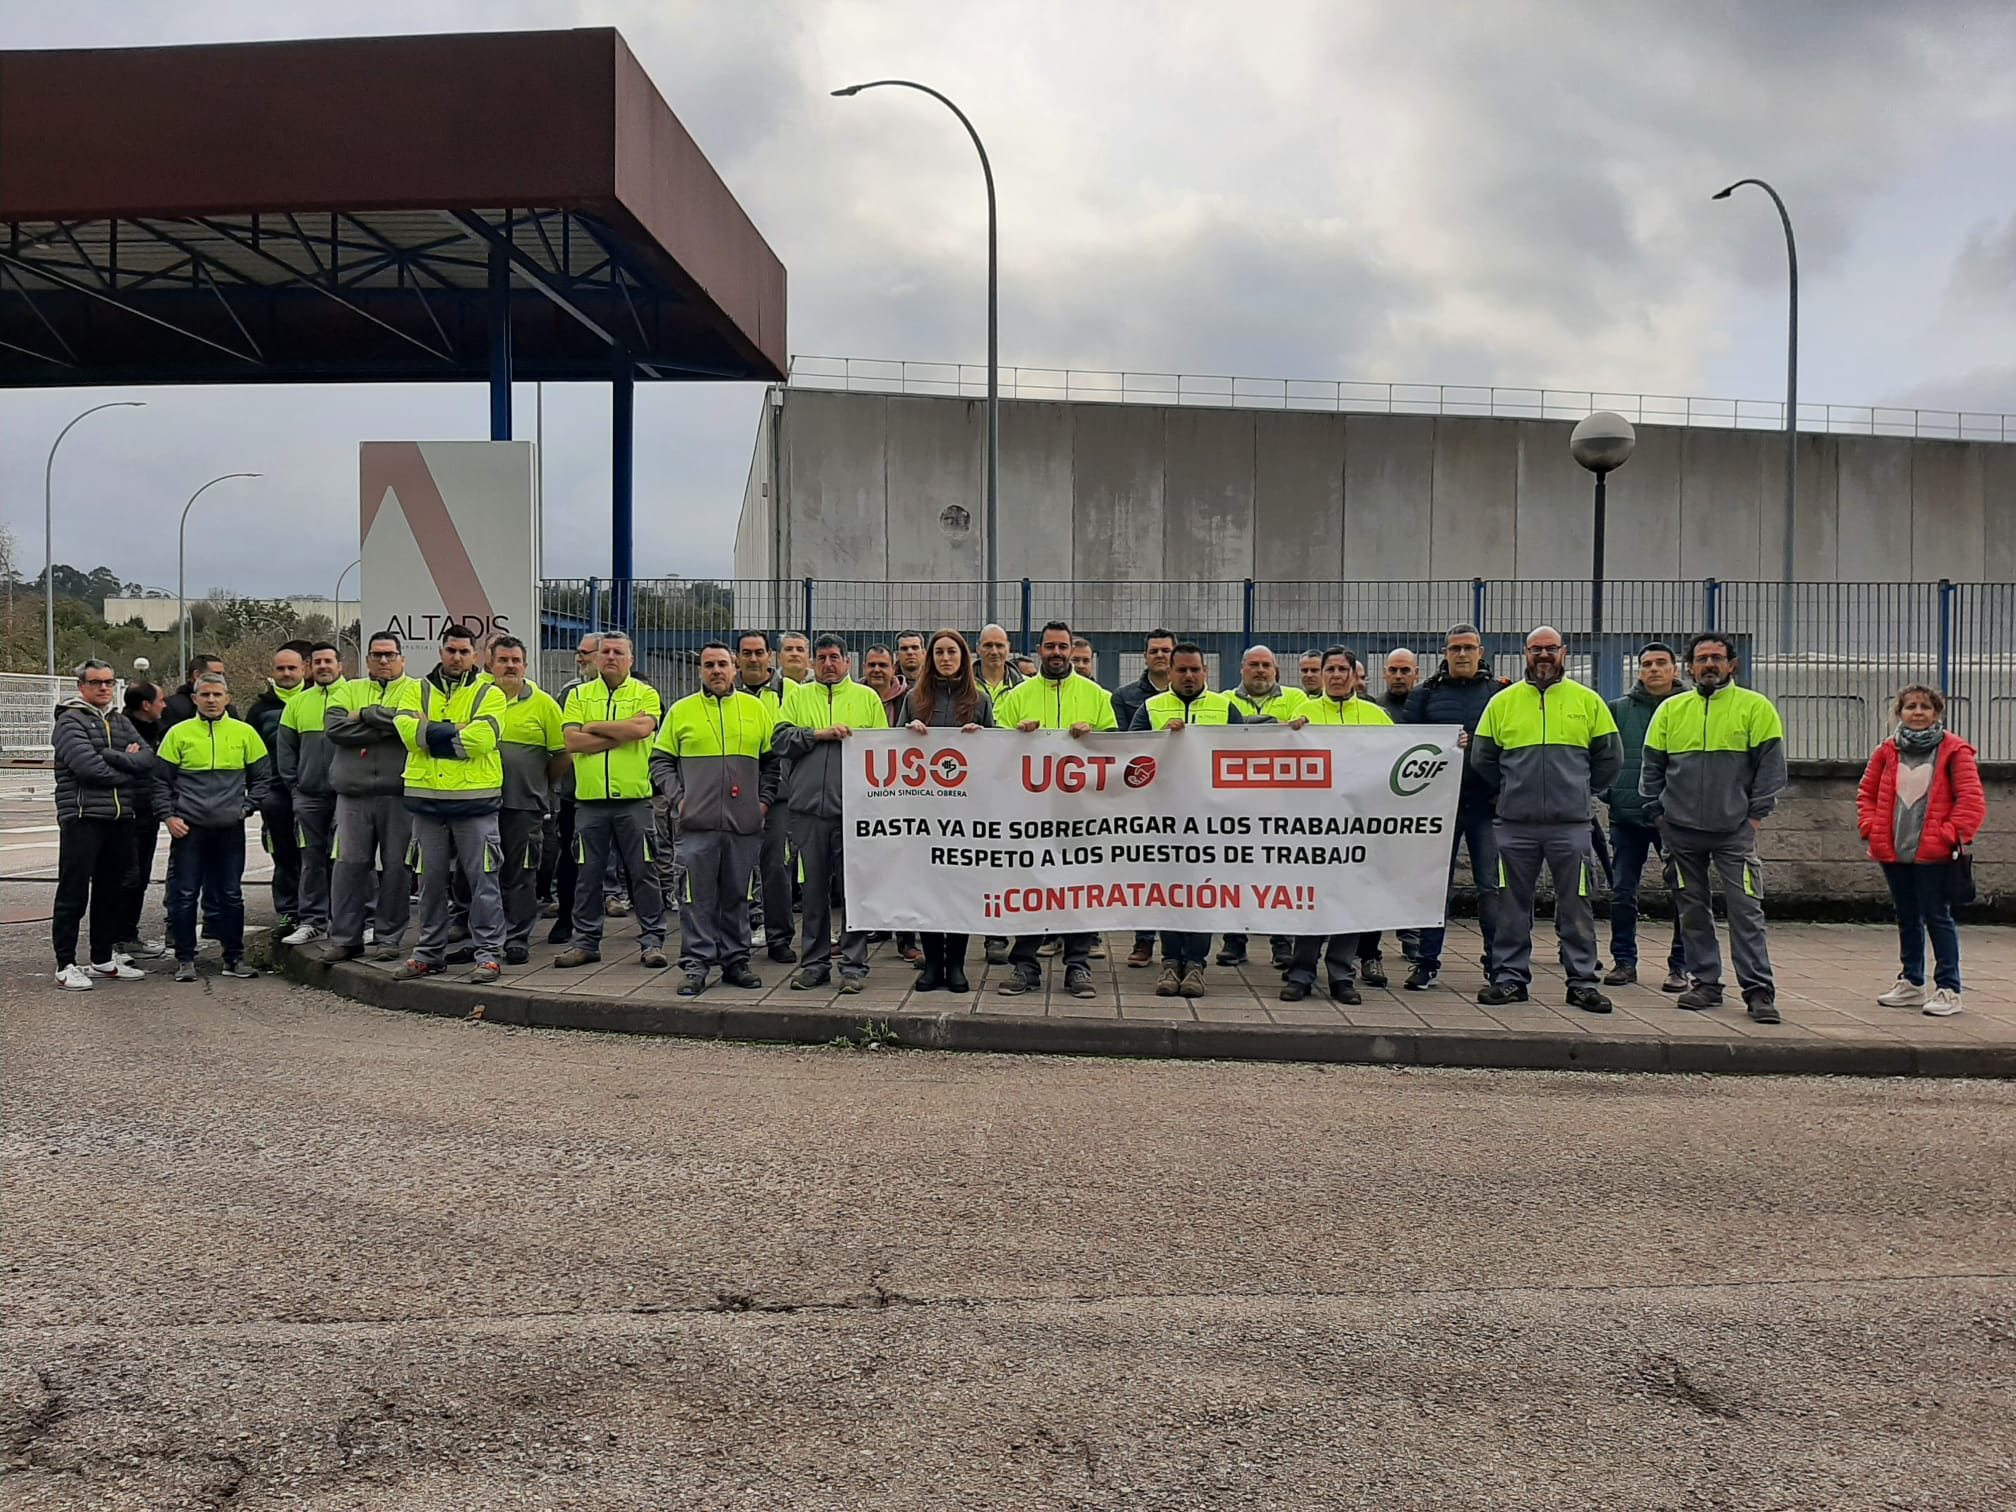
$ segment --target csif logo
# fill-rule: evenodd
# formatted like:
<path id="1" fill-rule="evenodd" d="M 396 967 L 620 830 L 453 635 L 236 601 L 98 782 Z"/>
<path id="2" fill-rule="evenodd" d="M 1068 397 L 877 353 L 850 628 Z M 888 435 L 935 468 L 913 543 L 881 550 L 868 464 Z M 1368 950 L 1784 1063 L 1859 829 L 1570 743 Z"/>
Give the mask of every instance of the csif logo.
<path id="1" fill-rule="evenodd" d="M 1396 796 L 1409 797 L 1419 794 L 1440 774 L 1451 766 L 1450 760 L 1440 748 L 1431 744 L 1423 744 L 1405 750 L 1396 761 L 1389 775 L 1389 787 Z"/>
<path id="2" fill-rule="evenodd" d="M 901 787 L 916 789 L 934 785 L 942 789 L 958 789 L 964 782 L 970 769 L 966 758 L 956 749 L 943 749 L 928 756 L 920 746 L 900 750 L 864 751 L 864 769 L 870 788 L 878 789 Z"/>

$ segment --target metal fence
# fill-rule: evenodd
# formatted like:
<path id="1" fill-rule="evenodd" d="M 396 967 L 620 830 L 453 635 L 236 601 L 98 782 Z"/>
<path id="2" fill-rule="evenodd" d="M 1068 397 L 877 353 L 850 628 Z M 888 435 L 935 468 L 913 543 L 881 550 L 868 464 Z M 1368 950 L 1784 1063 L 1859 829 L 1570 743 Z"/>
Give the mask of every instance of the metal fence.
<path id="1" fill-rule="evenodd" d="M 53 725 L 55 708 L 60 702 L 78 692 L 73 677 L 0 673 L 0 761 L 47 762 L 53 760 Z M 115 688 L 115 708 L 124 693 L 123 679 Z"/>
<path id="2" fill-rule="evenodd" d="M 1007 399 L 1541 419 L 1579 420 L 1595 410 L 1610 410 L 1641 424 L 1783 430 L 1783 399 L 1737 399 L 1524 387 L 1251 377 L 1006 366 L 999 370 L 1000 395 Z M 798 388 L 985 398 L 988 368 L 981 364 L 794 355 L 787 382 Z M 1801 432 L 2016 441 L 2016 415 L 1801 402 L 1797 423 Z"/>
<path id="3" fill-rule="evenodd" d="M 1061 618 L 1094 643 L 1099 679 L 1110 688 L 1139 675 L 1146 632 L 1162 627 L 1202 645 L 1215 686 L 1231 682 L 1246 646 L 1268 643 L 1287 666 L 1300 651 L 1342 642 L 1374 665 L 1392 648 L 1412 648 L 1431 669 L 1448 626 L 1465 621 L 1478 625 L 1499 674 L 1518 675 L 1524 634 L 1536 624 L 1552 624 L 1571 642 L 1571 674 L 1614 697 L 1630 685 L 1638 647 L 1651 638 L 1676 644 L 1709 627 L 1730 634 L 1745 664 L 1745 680 L 1780 704 L 1794 759 L 1860 760 L 1888 732 L 1890 702 L 1899 686 L 1917 681 L 1941 688 L 1949 699 L 1948 722 L 1989 760 L 2016 761 L 2016 584 L 1613 581 L 1603 585 L 1601 634 L 1592 631 L 1594 599 L 1588 580 L 1472 580 L 1419 582 L 1111 582 L 1012 580 L 994 585 L 1003 623 L 1017 649 L 1032 648 L 1044 622 Z M 572 676 L 575 639 L 586 629 L 622 626 L 635 635 L 642 674 L 671 697 L 695 690 L 699 645 L 744 629 L 840 631 L 857 653 L 904 630 L 955 626 L 974 639 L 985 615 L 986 584 L 859 581 L 650 579 L 621 584 L 577 578 L 544 584 L 542 669 L 550 687 Z"/>

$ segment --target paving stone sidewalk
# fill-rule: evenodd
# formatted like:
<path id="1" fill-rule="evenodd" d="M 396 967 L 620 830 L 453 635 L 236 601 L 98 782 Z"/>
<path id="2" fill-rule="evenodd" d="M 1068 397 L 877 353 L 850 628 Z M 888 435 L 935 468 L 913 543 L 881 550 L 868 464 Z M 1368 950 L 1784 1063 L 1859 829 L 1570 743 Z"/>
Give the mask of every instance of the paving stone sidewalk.
<path id="1" fill-rule="evenodd" d="M 1060 959 L 1046 957 L 1043 990 L 1008 998 L 995 992 L 1009 967 L 987 967 L 977 938 L 968 958 L 974 994 L 915 993 L 915 972 L 886 941 L 872 948 L 870 977 L 858 994 L 791 989 L 792 969 L 757 958 L 762 991 L 711 985 L 698 1000 L 676 997 L 681 974 L 639 966 L 628 921 L 614 921 L 601 964 L 563 971 L 550 964 L 559 947 L 537 946 L 530 966 L 507 970 L 502 997 L 544 1020 L 526 998 L 609 1005 L 612 1027 L 649 1030 L 654 1009 L 664 1012 L 666 1032 L 695 1032 L 698 1014 L 722 1015 L 716 1033 L 762 1039 L 769 1025 L 811 1015 L 842 1024 L 919 1015 L 954 1022 L 941 1044 L 1162 1053 L 1154 1036 L 1124 1032 L 1159 1025 L 1181 1030 L 1255 1031 L 1253 1053 L 1272 1057 L 1322 1054 L 1317 1037 L 1329 1031 L 1363 1043 L 1368 1035 L 1434 1041 L 1446 1064 L 1458 1044 L 1486 1045 L 1483 1064 L 1579 1063 L 1693 1068 L 1709 1062 L 1678 1049 L 1645 1058 L 1604 1058 L 1605 1047 L 1727 1046 L 1735 1058 L 1769 1056 L 1757 1069 L 1798 1067 L 1770 1047 L 1811 1046 L 1810 1070 L 1830 1069 L 1828 1044 L 1856 1047 L 1864 1072 L 1889 1065 L 1872 1047 L 1939 1064 L 1945 1074 L 2016 1074 L 2016 929 L 1964 929 L 1965 1012 L 1944 1020 L 1874 1002 L 1896 977 L 1896 932 L 1876 925 L 1786 923 L 1771 930 L 1783 1024 L 1768 1027 L 1750 1021 L 1732 985 L 1725 1007 L 1705 1013 L 1682 1010 L 1654 984 L 1608 990 L 1616 1012 L 1597 1016 L 1567 1006 L 1559 964 L 1537 961 L 1532 1003 L 1492 1009 L 1478 1006 L 1480 939 L 1472 921 L 1455 921 L 1450 930 L 1443 979 L 1427 993 L 1401 990 L 1406 968 L 1392 935 L 1385 942 L 1390 988 L 1362 988 L 1363 1004 L 1343 1007 L 1317 996 L 1292 1004 L 1279 1001 L 1280 979 L 1263 954 L 1245 968 L 1208 968 L 1206 996 L 1193 1000 L 1155 996 L 1157 969 L 1126 966 L 1131 934 L 1104 936 L 1105 959 L 1092 962 L 1098 997 L 1079 1000 L 1064 991 Z M 359 995 L 397 1006 L 423 1006 L 412 993 L 441 992 L 445 983 L 405 984 L 397 999 L 388 980 Z M 1216 1033 L 1211 1054 L 1242 1054 L 1235 1034 Z M 1551 1060 L 1523 1041 L 1546 1042 L 1556 1053 Z M 1367 1058 L 1340 1048 L 1338 1059 Z"/>

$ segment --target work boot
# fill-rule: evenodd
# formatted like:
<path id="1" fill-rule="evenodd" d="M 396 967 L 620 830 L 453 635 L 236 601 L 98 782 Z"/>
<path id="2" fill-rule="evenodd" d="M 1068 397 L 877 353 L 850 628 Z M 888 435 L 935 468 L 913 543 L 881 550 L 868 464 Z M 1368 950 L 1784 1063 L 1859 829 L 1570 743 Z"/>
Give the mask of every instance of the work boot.
<path id="1" fill-rule="evenodd" d="M 1130 968 L 1146 967 L 1152 964 L 1154 955 L 1153 944 L 1137 944 L 1128 955 L 1126 963 Z"/>
<path id="2" fill-rule="evenodd" d="M 1004 965 L 1008 963 L 1010 954 L 1010 944 L 1005 938 L 991 937 L 985 940 L 985 960 L 988 965 Z"/>
<path id="3" fill-rule="evenodd" d="M 1041 985 L 1040 976 L 1017 969 L 1011 972 L 998 986 L 997 993 L 1004 996 L 1017 996 L 1026 994 L 1039 989 Z"/>
<path id="4" fill-rule="evenodd" d="M 773 941 L 767 947 L 768 958 L 774 963 L 784 965 L 796 964 L 798 956 L 787 938 Z"/>
<path id="5" fill-rule="evenodd" d="M 685 998 L 698 997 L 707 987 L 707 976 L 705 971 L 690 971 L 685 974 L 680 986 L 676 990 L 676 995 Z"/>
<path id="6" fill-rule="evenodd" d="M 1389 979 L 1383 968 L 1383 957 L 1375 956 L 1359 960 L 1357 978 L 1367 986 L 1377 988 L 1386 988 L 1389 984 Z"/>
<path id="7" fill-rule="evenodd" d="M 1163 997 L 1171 997 L 1180 994 L 1182 983 L 1182 976 L 1177 967 L 1173 965 L 1166 965 L 1162 971 L 1155 990 L 1155 995 Z"/>
<path id="8" fill-rule="evenodd" d="M 1570 986 L 1566 992 L 1567 1003 L 1589 1013 L 1606 1014 L 1613 1012 L 1613 1002 L 1595 987 L 1585 986 Z"/>
<path id="9" fill-rule="evenodd" d="M 843 975 L 839 985 L 839 992 L 844 995 L 855 995 L 863 991 L 865 986 L 865 978 L 857 976 L 847 976 Z"/>
<path id="10" fill-rule="evenodd" d="M 501 979 L 501 967 L 496 961 L 475 964 L 471 970 L 459 979 L 465 983 L 482 986 L 498 984 Z"/>
<path id="11" fill-rule="evenodd" d="M 1052 936 L 1044 939 L 1038 949 L 1038 955 L 1052 957 L 1059 955 L 1063 948 L 1063 942 L 1060 937 Z"/>
<path id="12" fill-rule="evenodd" d="M 1676 1007 L 1693 1011 L 1705 1011 L 1720 1007 L 1723 1002 L 1723 989 L 1718 985 L 1710 985 L 1697 982 L 1676 998 Z"/>
<path id="13" fill-rule="evenodd" d="M 1527 1002 L 1529 998 L 1528 989 L 1522 985 L 1511 983 L 1492 983 L 1479 992 L 1476 997 L 1476 1002 L 1481 1005 L 1491 1007 Z"/>
<path id="14" fill-rule="evenodd" d="M 731 964 L 722 970 L 721 980 L 724 984 L 747 990 L 761 989 L 764 983 L 745 960 Z"/>
<path id="15" fill-rule="evenodd" d="M 1676 969 L 1669 972 L 1660 986 L 1663 993 L 1676 995 L 1688 992 L 1690 980 L 1684 972 Z"/>
<path id="16" fill-rule="evenodd" d="M 600 961 L 599 952 L 581 947 L 575 947 L 555 958 L 553 965 L 558 968 L 566 969 L 579 967 Z"/>
<path id="17" fill-rule="evenodd" d="M 1286 970 L 1293 962 L 1293 945 L 1285 943 L 1276 943 L 1271 945 L 1271 959 L 1273 970 Z"/>
<path id="18" fill-rule="evenodd" d="M 547 944 L 563 945 L 569 942 L 573 934 L 573 926 L 571 920 L 559 919 L 548 932 L 546 938 Z"/>
<path id="19" fill-rule="evenodd" d="M 505 950 L 504 963 L 513 966 L 529 964 L 529 947 L 522 945 L 508 945 Z"/>
<path id="20" fill-rule="evenodd" d="M 1620 961 L 1614 964 L 1601 980 L 1604 986 L 1618 987 L 1635 984 L 1638 980 L 1636 967 L 1634 963 Z"/>
<path id="21" fill-rule="evenodd" d="M 1333 1002 L 1349 1006 L 1361 1005 L 1362 997 L 1354 980 L 1332 981 L 1329 987 L 1329 992 Z"/>
<path id="22" fill-rule="evenodd" d="M 941 963 L 927 959 L 919 973 L 914 985 L 915 992 L 937 992 L 945 986 L 945 974 Z"/>
<path id="23" fill-rule="evenodd" d="M 1204 970 L 1201 965 L 1193 965 L 1184 972 L 1179 989 L 1181 995 L 1189 1000 L 1202 997 L 1206 992 Z"/>
<path id="24" fill-rule="evenodd" d="M 820 990 L 830 986 L 830 972 L 821 968 L 808 967 L 798 972 L 791 980 L 790 986 L 794 990 L 805 991 Z"/>
<path id="25" fill-rule="evenodd" d="M 1081 965 L 1069 967 L 1066 972 L 1065 983 L 1067 992 L 1073 997 L 1087 999 L 1097 997 L 1097 991 L 1092 974 L 1087 967 Z"/>
<path id="26" fill-rule="evenodd" d="M 945 967 L 944 978 L 944 988 L 947 992 L 957 994 L 969 994 L 972 990 L 963 962 L 956 964 L 949 964 Z"/>
<path id="27" fill-rule="evenodd" d="M 1246 949 L 1242 947 L 1228 947 L 1219 951 L 1215 959 L 1218 965 L 1224 967 L 1240 967 L 1248 964 L 1249 958 Z"/>
<path id="28" fill-rule="evenodd" d="M 643 949 L 640 953 L 640 965 L 652 969 L 665 969 L 670 964 L 666 953 L 662 948 L 653 947 Z"/>
<path id="29" fill-rule="evenodd" d="M 1754 1021 L 1761 1024 L 1780 1024 L 1782 1020 L 1773 995 L 1769 992 L 1760 992 L 1746 998 L 1746 1006 L 1749 1017 Z"/>
<path id="30" fill-rule="evenodd" d="M 1303 983 L 1290 981 L 1284 984 L 1280 990 L 1278 996 L 1280 1001 L 1291 1003 L 1300 1002 L 1307 998 L 1310 988 Z"/>
<path id="31" fill-rule="evenodd" d="M 421 962 L 416 959 L 408 959 L 391 974 L 392 980 L 397 981 L 417 980 L 424 977 L 441 973 L 442 967 Z"/>

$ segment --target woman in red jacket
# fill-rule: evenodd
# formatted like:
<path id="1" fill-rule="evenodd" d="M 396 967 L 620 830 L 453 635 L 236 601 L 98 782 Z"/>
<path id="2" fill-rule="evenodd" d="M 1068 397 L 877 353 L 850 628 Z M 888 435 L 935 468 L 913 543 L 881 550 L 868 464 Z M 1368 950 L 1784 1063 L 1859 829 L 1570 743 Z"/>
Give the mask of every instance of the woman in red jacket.
<path id="1" fill-rule="evenodd" d="M 1956 864 L 1985 822 L 1985 797 L 1973 748 L 1943 727 L 1945 699 L 1937 689 L 1913 684 L 1900 691 L 1892 708 L 1899 727 L 1871 756 L 1858 790 L 1858 827 L 1872 858 L 1880 863 L 1895 904 L 1900 935 L 1901 973 L 1895 985 L 1876 1000 L 1887 1007 L 1921 1007 L 1926 1015 L 1949 1016 L 1961 1012 L 1960 946 L 1950 898 Z M 1929 932 L 1935 959 L 1935 991 L 1927 998 L 1925 983 L 1925 938 Z"/>

